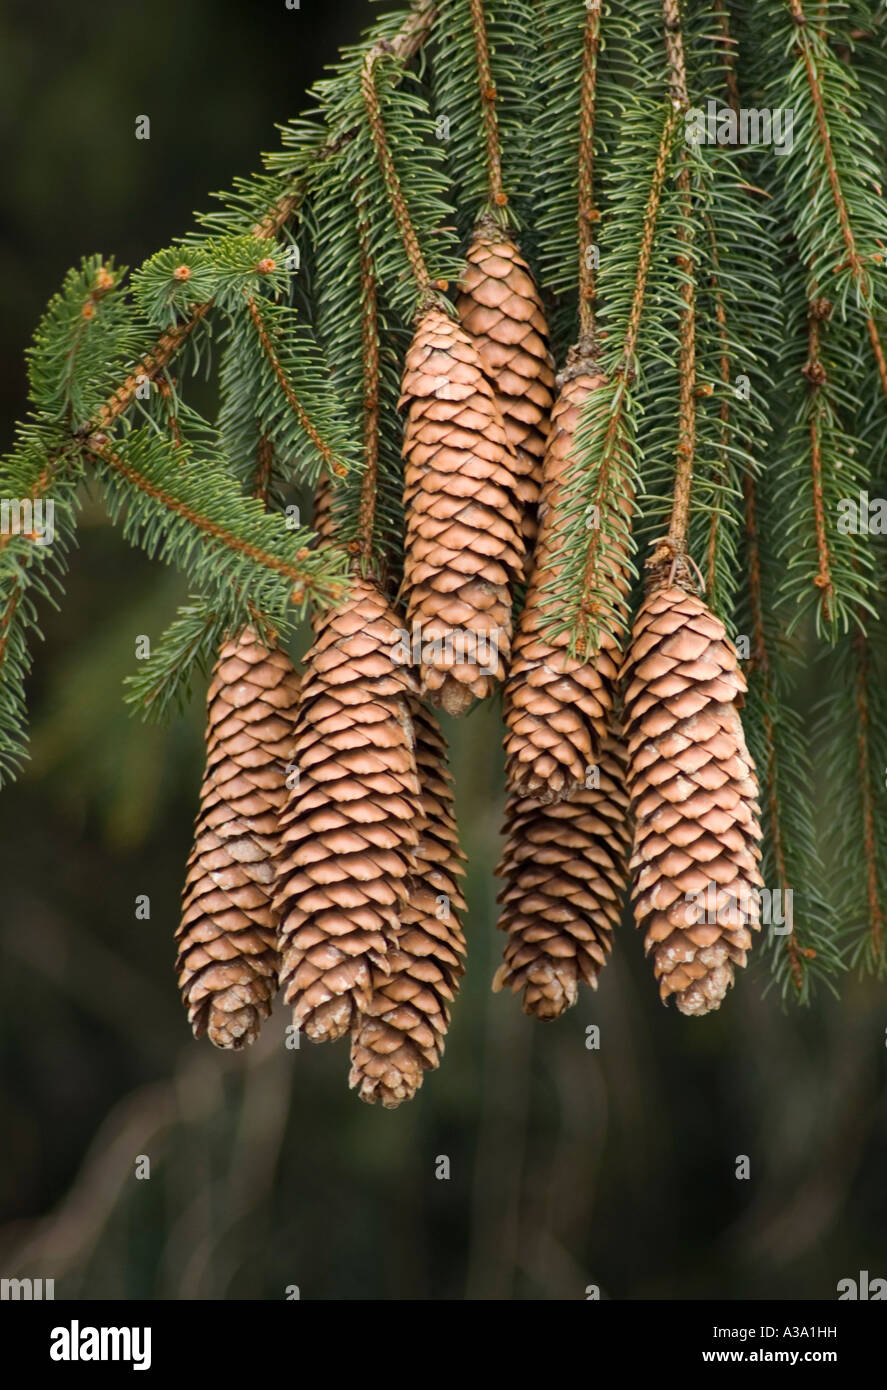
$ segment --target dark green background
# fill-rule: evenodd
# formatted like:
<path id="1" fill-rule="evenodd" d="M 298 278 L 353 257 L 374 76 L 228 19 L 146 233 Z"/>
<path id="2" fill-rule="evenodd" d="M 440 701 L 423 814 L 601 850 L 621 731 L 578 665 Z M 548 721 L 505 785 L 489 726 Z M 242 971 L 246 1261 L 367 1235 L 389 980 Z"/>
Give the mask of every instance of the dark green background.
<path id="1" fill-rule="evenodd" d="M 455 1014 L 447 1056 L 413 1104 L 391 1114 L 364 1106 L 346 1090 L 346 1047 L 284 1049 L 281 1010 L 250 1054 L 229 1056 L 191 1040 L 174 985 L 172 939 L 202 764 L 202 689 L 186 717 L 158 732 L 127 717 L 119 693 L 140 633 L 157 637 L 184 593 L 183 582 L 125 545 L 89 498 L 63 610 L 48 611 L 31 682 L 34 758 L 25 776 L 0 797 L 0 1134 L 0 1274 L 55 1278 L 58 1297 L 279 1298 L 295 1283 L 304 1298 L 583 1298 L 590 1283 L 612 1298 L 834 1298 L 839 1278 L 887 1273 L 887 1109 L 884 986 L 845 980 L 841 1005 L 826 998 L 805 1015 L 782 1013 L 762 960 L 751 967 L 720 1014 L 698 1022 L 662 1009 L 635 932 L 625 926 L 598 991 L 552 1027 L 525 1020 L 515 999 L 488 993 L 501 944 L 494 929 L 494 878 L 502 800 L 499 713 L 488 708 L 452 730 L 460 820 L 470 859 L 470 972 Z M 275 3 L 161 0 L 149 6 L 8 3 L 0 20 L 0 147 L 3 151 L 0 336 L 2 447 L 24 407 L 23 349 L 46 301 L 81 254 L 99 251 L 131 266 L 187 228 L 192 211 L 255 166 L 339 42 L 355 39 L 371 8 L 357 0 L 303 0 L 298 15 Z M 151 115 L 151 141 L 134 140 L 137 115 Z M 150 895 L 151 920 L 135 920 L 136 895 Z M 601 1028 L 600 1052 L 585 1049 L 586 1026 Z M 151 1158 L 150 1182 L 133 1176 L 140 1154 Z M 734 1178 L 740 1154 L 751 1158 L 750 1181 Z M 440 1155 L 450 1158 L 450 1179 L 434 1176 Z"/>

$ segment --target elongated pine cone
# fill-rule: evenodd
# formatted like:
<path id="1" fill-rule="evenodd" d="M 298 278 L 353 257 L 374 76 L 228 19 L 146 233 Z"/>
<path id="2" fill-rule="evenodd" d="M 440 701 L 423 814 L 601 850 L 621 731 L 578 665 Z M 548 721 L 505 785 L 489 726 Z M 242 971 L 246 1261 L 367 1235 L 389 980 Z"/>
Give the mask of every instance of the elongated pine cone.
<path id="1" fill-rule="evenodd" d="M 554 397 L 554 373 L 547 328 L 539 292 L 528 266 L 512 239 L 491 225 L 481 224 L 475 231 L 467 252 L 467 262 L 457 301 L 459 319 L 476 344 L 485 371 L 494 385 L 507 436 L 516 454 L 512 464 L 516 489 L 523 510 L 522 525 L 528 564 L 537 533 L 536 514 L 542 482 L 542 466 Z"/>
<path id="2" fill-rule="evenodd" d="M 420 666 L 423 692 L 452 715 L 464 713 L 474 698 L 486 698 L 504 676 L 511 643 L 511 588 L 523 565 L 521 510 L 515 487 L 514 458 L 492 387 L 483 370 L 477 350 L 466 332 L 441 310 L 433 309 L 423 315 L 407 354 L 400 405 L 407 410 L 404 442 L 406 531 L 404 584 L 408 621 L 422 643 Z"/>
<path id="3" fill-rule="evenodd" d="M 746 684 L 725 629 L 698 596 L 675 585 L 650 592 L 637 615 L 624 671 L 628 682 L 625 698 L 625 736 L 629 762 L 628 783 L 636 827 L 632 863 L 634 916 L 645 932 L 645 950 L 652 956 L 663 1002 L 674 994 L 680 1012 L 699 1016 L 719 1007 L 734 979 L 734 966 L 744 966 L 752 941 L 751 930 L 759 928 L 760 831 L 755 770 L 746 746 L 739 710 Z"/>
<path id="4" fill-rule="evenodd" d="M 195 1037 L 207 1034 L 216 1046 L 235 1049 L 254 1041 L 271 1010 L 278 977 L 277 916 L 272 903 L 275 855 L 278 847 L 278 819 L 285 800 L 286 767 L 293 749 L 299 678 L 287 654 L 279 648 L 267 650 L 250 627 L 221 647 L 208 693 L 207 716 L 207 758 L 193 848 L 188 864 L 181 924 L 177 932 L 179 982 Z"/>
<path id="5" fill-rule="evenodd" d="M 583 785 L 607 734 L 620 655 L 612 639 L 605 634 L 596 655 L 588 660 L 567 655 L 568 632 L 553 641 L 543 634 L 557 608 L 546 588 L 558 575 L 561 566 L 553 558 L 558 541 L 559 511 L 565 479 L 572 463 L 573 442 L 588 395 L 604 384 L 605 377 L 588 369 L 567 376 L 554 407 L 544 464 L 544 478 L 540 506 L 540 531 L 530 584 L 515 640 L 513 658 L 504 693 L 506 780 L 510 791 L 549 802 L 568 798 Z M 628 591 L 627 575 L 622 586 Z"/>
<path id="6" fill-rule="evenodd" d="M 299 783 L 289 793 L 281 824 L 281 849 L 275 899 L 280 918 L 281 981 L 296 1024 L 314 1041 L 333 1040 L 349 1032 L 357 1011 L 369 1007 L 374 967 L 387 972 L 386 955 L 396 938 L 418 837 L 419 791 L 408 699 L 413 683 L 410 674 L 394 660 L 400 636 L 397 619 L 373 584 L 356 578 L 344 603 L 327 617 L 306 659 L 293 755 Z"/>
<path id="7" fill-rule="evenodd" d="M 446 764 L 447 744 L 433 714 L 415 700 L 411 706 L 415 732 L 421 804 L 414 869 L 407 881 L 407 894 L 395 943 L 387 957 L 388 974 L 375 969 L 372 1000 L 359 1015 L 352 1036 L 350 1084 L 364 1100 L 392 1108 L 413 1097 L 421 1085 L 425 1070 L 435 1069 L 441 1061 L 451 1005 L 464 969 L 465 941 L 458 914 L 466 909 L 459 882 L 465 871 L 453 806 L 452 778 Z"/>
<path id="8" fill-rule="evenodd" d="M 570 800 L 547 804 L 512 793 L 507 800 L 504 832 L 508 838 L 496 874 L 506 882 L 498 901 L 503 905 L 498 927 L 508 933 L 503 962 L 493 979 L 494 992 L 509 986 L 515 993 L 523 989 L 523 1012 L 547 1022 L 558 1018 L 577 1001 L 580 981 L 596 989 L 598 976 L 611 950 L 625 892 L 629 843 L 628 798 L 624 788 L 624 754 L 615 739 L 607 738 L 597 765 L 597 786 L 576 788 Z"/>

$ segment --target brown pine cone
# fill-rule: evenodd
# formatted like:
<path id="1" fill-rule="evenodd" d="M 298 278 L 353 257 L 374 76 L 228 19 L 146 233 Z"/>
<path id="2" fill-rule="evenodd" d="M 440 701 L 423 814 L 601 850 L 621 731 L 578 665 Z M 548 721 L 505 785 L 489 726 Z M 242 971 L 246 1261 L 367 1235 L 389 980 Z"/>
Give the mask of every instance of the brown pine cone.
<path id="1" fill-rule="evenodd" d="M 306 659 L 293 759 L 299 775 L 281 819 L 281 852 L 274 901 L 280 916 L 281 979 L 296 1022 L 314 1041 L 335 1040 L 351 1029 L 356 1010 L 369 1006 L 373 966 L 387 972 L 386 954 L 396 938 L 418 837 L 419 795 L 412 722 L 407 704 L 413 678 L 395 659 L 402 630 L 378 589 L 357 577 L 344 603 L 327 617 Z"/>
<path id="2" fill-rule="evenodd" d="M 536 515 L 542 481 L 542 465 L 554 396 L 554 373 L 547 326 L 539 293 L 528 266 L 511 238 L 491 224 L 482 223 L 477 227 L 469 247 L 457 305 L 460 321 L 476 344 L 484 369 L 495 387 L 507 435 L 516 455 L 512 464 L 516 489 L 523 508 L 522 527 L 528 561 L 537 535 Z"/>
<path id="3" fill-rule="evenodd" d="M 620 655 L 611 639 L 605 636 L 596 655 L 588 660 L 567 655 L 569 634 L 564 633 L 554 641 L 543 634 L 557 608 L 547 590 L 561 569 L 553 557 L 558 543 L 559 513 L 564 482 L 571 466 L 573 442 L 587 396 L 605 383 L 602 375 L 587 369 L 567 375 L 552 413 L 551 430 L 545 455 L 543 488 L 540 503 L 540 530 L 531 580 L 514 645 L 514 654 L 504 693 L 506 776 L 509 791 L 547 801 L 566 799 L 585 784 L 587 769 L 595 764 L 608 728 Z"/>
<path id="4" fill-rule="evenodd" d="M 221 647 L 207 697 L 207 759 L 193 849 L 188 865 L 181 924 L 177 932 L 179 982 L 195 1037 L 207 1034 L 216 1046 L 235 1049 L 255 1040 L 262 1022 L 268 1017 L 278 985 L 277 917 L 272 905 L 275 854 L 278 847 L 278 818 L 285 799 L 286 766 L 292 753 L 299 679 L 287 654 L 279 648 L 266 649 L 250 627 Z"/>
<path id="5" fill-rule="evenodd" d="M 515 488 L 514 458 L 492 387 L 483 371 L 476 347 L 463 329 L 442 311 L 433 308 L 422 317 L 406 357 L 401 406 L 408 407 L 404 438 L 406 531 L 404 584 L 409 624 L 423 642 L 420 665 L 423 692 L 452 715 L 463 714 L 474 698 L 486 698 L 503 677 L 511 646 L 511 585 L 523 566 L 521 511 Z"/>
<path id="6" fill-rule="evenodd" d="M 458 881 L 465 872 L 453 807 L 452 778 L 446 764 L 447 743 L 432 713 L 415 700 L 411 705 L 416 738 L 416 755 L 421 791 L 421 805 L 414 871 L 407 880 L 407 900 L 403 907 L 396 942 L 387 957 L 388 974 L 375 970 L 373 996 L 366 1010 L 360 1014 L 353 1032 L 350 1083 L 363 1100 L 392 1108 L 413 1097 L 421 1084 L 425 1070 L 439 1066 L 449 1019 L 449 1010 L 464 969 L 465 941 L 458 914 L 466 908 Z"/>
<path id="7" fill-rule="evenodd" d="M 637 615 L 626 662 L 625 733 L 629 764 L 628 783 L 636 829 L 631 863 L 635 919 L 645 932 L 645 950 L 652 955 L 663 1001 L 674 993 L 680 1012 L 699 1016 L 719 1007 L 734 978 L 734 965 L 744 966 L 752 942 L 751 929 L 759 928 L 760 831 L 755 770 L 747 749 L 739 713 L 746 683 L 724 627 L 698 596 L 674 585 L 650 592 Z"/>
<path id="8" fill-rule="evenodd" d="M 515 993 L 523 989 L 523 1012 L 544 1021 L 556 1020 L 577 1001 L 580 981 L 596 989 L 598 976 L 612 947 L 613 934 L 619 920 L 626 882 L 626 861 L 630 841 L 627 794 L 624 789 L 624 754 L 615 739 L 608 738 L 598 759 L 598 787 L 575 789 L 570 800 L 547 804 L 512 793 L 508 798 L 504 831 L 508 838 L 496 874 L 506 881 L 498 899 L 504 906 L 497 926 L 508 933 L 503 962 L 493 979 L 494 992 L 508 986 Z"/>

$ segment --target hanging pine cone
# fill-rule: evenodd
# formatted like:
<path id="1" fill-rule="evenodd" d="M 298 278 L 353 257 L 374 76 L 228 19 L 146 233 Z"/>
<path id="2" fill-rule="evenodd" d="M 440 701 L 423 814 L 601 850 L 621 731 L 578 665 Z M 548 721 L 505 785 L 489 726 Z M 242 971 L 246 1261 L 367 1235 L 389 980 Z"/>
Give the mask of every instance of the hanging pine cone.
<path id="1" fill-rule="evenodd" d="M 595 764 L 607 731 L 618 667 L 618 652 L 611 638 L 604 636 L 596 655 L 588 660 L 567 655 L 569 636 L 566 632 L 553 641 L 543 634 L 558 608 L 546 590 L 560 570 L 553 557 L 558 540 L 559 508 L 565 479 L 572 462 L 573 439 L 588 395 L 604 384 L 604 376 L 583 366 L 568 372 L 553 411 L 545 458 L 540 511 L 540 530 L 531 580 L 514 645 L 514 654 L 504 694 L 506 773 L 509 790 L 547 802 L 567 798 L 584 785 L 588 769 Z"/>
<path id="2" fill-rule="evenodd" d="M 719 1007 L 734 978 L 734 965 L 744 966 L 752 941 L 751 930 L 759 927 L 760 833 L 756 775 L 745 741 L 739 710 L 746 683 L 724 628 L 698 596 L 674 585 L 651 591 L 638 613 L 626 662 L 625 735 L 629 762 L 628 781 L 636 829 L 631 864 L 636 921 L 644 930 L 646 952 L 652 955 L 663 1001 L 674 995 L 680 1012 L 699 1016 Z"/>
<path id="3" fill-rule="evenodd" d="M 547 804 L 512 793 L 507 802 L 504 832 L 507 838 L 497 875 L 506 881 L 498 900 L 504 906 L 497 926 L 508 934 L 503 963 L 494 977 L 493 990 L 523 991 L 523 1012 L 544 1021 L 555 1020 L 577 1001 L 580 981 L 596 989 L 598 976 L 611 949 L 624 895 L 629 840 L 628 798 L 624 788 L 624 755 L 616 739 L 607 737 L 597 765 L 597 787 L 575 789 L 570 800 Z"/>
<path id="4" fill-rule="evenodd" d="M 388 1109 L 414 1097 L 426 1069 L 435 1069 L 441 1061 L 450 1008 L 464 969 L 465 941 L 458 915 L 466 906 L 458 882 L 464 870 L 453 806 L 452 779 L 446 764 L 446 742 L 432 713 L 415 700 L 410 704 L 416 737 L 416 757 L 421 791 L 420 814 L 414 869 L 407 881 L 407 895 L 395 943 L 387 958 L 388 974 L 375 969 L 372 1000 L 359 1016 L 353 1032 L 350 1084 L 366 1102 L 380 1101 Z"/>
<path id="5" fill-rule="evenodd" d="M 506 432 L 515 454 L 511 467 L 515 476 L 515 489 L 523 507 L 522 528 L 528 560 L 537 536 L 536 514 L 542 481 L 542 465 L 554 396 L 554 373 L 545 318 L 539 293 L 529 268 L 513 241 L 493 224 L 480 223 L 467 250 L 467 262 L 457 303 L 461 324 L 474 340 L 486 373 L 494 385 Z"/>
<path id="6" fill-rule="evenodd" d="M 463 714 L 474 698 L 486 698 L 503 677 L 511 646 L 511 585 L 523 566 L 521 511 L 515 491 L 513 455 L 491 385 L 483 371 L 477 350 L 465 331 L 442 311 L 434 308 L 422 317 L 407 355 L 401 405 L 408 407 L 404 443 L 405 469 L 406 544 L 404 585 L 411 628 L 417 625 L 423 646 L 420 663 L 422 689 L 451 715 Z"/>
<path id="7" fill-rule="evenodd" d="M 221 647 L 207 697 L 207 759 L 193 849 L 188 865 L 181 924 L 177 932 L 179 982 L 195 1037 L 207 1034 L 216 1046 L 235 1049 L 255 1040 L 262 1022 L 268 1017 L 277 987 L 277 917 L 272 905 L 274 857 L 278 846 L 278 819 L 285 797 L 286 766 L 292 752 L 299 679 L 287 654 L 279 648 L 267 650 L 250 627 Z"/>
<path id="8" fill-rule="evenodd" d="M 397 935 L 418 835 L 419 797 L 412 724 L 407 701 L 413 680 L 396 659 L 402 633 L 395 617 L 374 585 L 356 578 L 343 605 L 326 619 L 306 659 L 294 752 L 299 784 L 290 793 L 281 821 L 282 848 L 274 903 L 280 915 L 281 980 L 296 1023 L 315 1041 L 340 1038 L 352 1027 L 355 1011 L 369 1008 L 373 967 L 387 973 L 386 956 Z"/>

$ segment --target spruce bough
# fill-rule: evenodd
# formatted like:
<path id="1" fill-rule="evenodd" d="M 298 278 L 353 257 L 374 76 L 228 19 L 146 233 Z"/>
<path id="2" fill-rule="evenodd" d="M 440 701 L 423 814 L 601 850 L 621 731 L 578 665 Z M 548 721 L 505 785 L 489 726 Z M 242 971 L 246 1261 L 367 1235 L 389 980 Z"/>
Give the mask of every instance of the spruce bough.
<path id="1" fill-rule="evenodd" d="M 885 558 L 880 537 L 846 525 L 847 501 L 878 494 L 887 424 L 884 132 L 872 118 L 887 84 L 887 19 L 880 5 L 773 0 L 418 0 L 380 20 L 313 89 L 311 110 L 284 126 L 281 146 L 188 234 L 131 275 L 99 256 L 70 271 L 29 348 L 30 411 L 0 469 L 0 776 L 9 781 L 27 755 L 25 687 L 43 603 L 59 601 L 84 481 L 94 475 L 128 540 L 188 573 L 192 594 L 125 692 L 135 711 L 159 719 L 188 697 L 194 675 L 215 665 L 207 776 L 181 933 L 183 982 L 195 1029 L 230 1047 L 254 1038 L 278 978 L 317 1038 L 352 1033 L 352 1083 L 364 1098 L 398 1105 L 438 1062 L 462 963 L 460 868 L 443 742 L 423 697 L 456 715 L 501 688 L 507 725 L 508 841 L 501 867 L 505 964 L 497 974 L 539 1018 L 556 1018 L 604 968 L 627 883 L 664 993 L 693 1015 L 718 1006 L 758 927 L 780 993 L 803 1004 L 850 965 L 885 978 Z M 225 676 L 246 652 L 259 688 L 304 614 L 317 630 L 290 758 L 256 698 L 229 728 Z M 362 611 L 422 627 L 421 659 L 412 670 L 359 630 Z M 296 743 L 357 790 L 344 820 L 323 777 L 290 786 Z M 215 419 L 195 410 L 188 383 L 210 364 L 221 396 Z M 841 812 L 823 834 L 812 793 L 814 774 L 827 777 Z M 790 140 L 776 147 L 759 118 L 791 112 Z M 305 488 L 321 502 L 315 530 L 293 522 Z M 240 796 L 261 799 L 261 830 L 238 821 Z M 822 695 L 813 722 L 804 703 L 813 663 Z M 216 846 L 216 800 L 234 827 Z M 279 818 L 286 847 L 275 857 L 268 819 Z"/>

